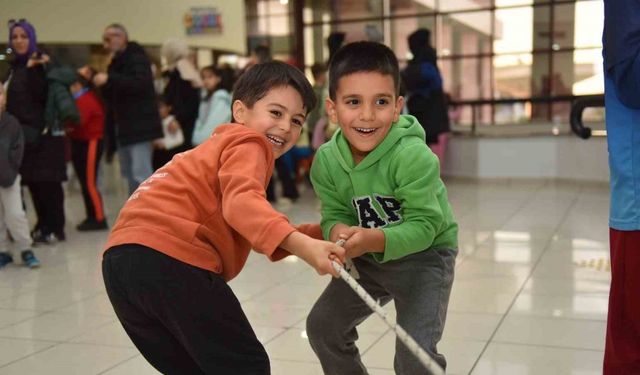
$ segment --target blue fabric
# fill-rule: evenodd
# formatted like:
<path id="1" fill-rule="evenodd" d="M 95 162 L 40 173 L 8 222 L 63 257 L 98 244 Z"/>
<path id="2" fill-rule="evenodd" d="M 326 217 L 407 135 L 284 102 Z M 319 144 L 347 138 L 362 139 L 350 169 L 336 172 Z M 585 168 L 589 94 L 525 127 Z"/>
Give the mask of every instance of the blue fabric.
<path id="1" fill-rule="evenodd" d="M 605 70 L 608 70 L 620 62 L 632 57 L 640 51 L 640 0 L 604 0 L 604 6 L 605 20 L 603 36 L 603 45 L 605 66 Z"/>
<path id="2" fill-rule="evenodd" d="M 605 74 L 605 101 L 607 136 L 609 155 L 611 195 L 611 204 L 609 226 L 614 229 L 625 231 L 640 230 L 640 110 L 627 107 L 620 102 L 611 71 Z M 636 74 L 640 74 L 639 68 Z"/>
<path id="3" fill-rule="evenodd" d="M 119 146 L 118 151 L 121 171 L 121 175 L 125 178 L 128 184 L 129 194 L 132 194 L 138 187 L 141 183 L 153 174 L 152 161 L 151 163 L 153 150 L 151 142 L 142 142 L 123 146 Z"/>
<path id="4" fill-rule="evenodd" d="M 420 81 L 422 82 L 422 86 L 415 92 L 425 97 L 429 97 L 433 91 L 440 90 L 442 89 L 443 83 L 442 78 L 436 66 L 428 62 L 424 62 L 420 64 Z"/>

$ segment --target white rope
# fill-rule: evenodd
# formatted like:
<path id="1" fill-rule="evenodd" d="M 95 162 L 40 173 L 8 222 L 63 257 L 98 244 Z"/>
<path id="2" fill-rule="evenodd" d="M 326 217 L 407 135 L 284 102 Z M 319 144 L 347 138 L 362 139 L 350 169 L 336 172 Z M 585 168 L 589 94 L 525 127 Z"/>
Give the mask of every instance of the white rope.
<path id="1" fill-rule="evenodd" d="M 362 286 L 337 262 L 332 260 L 332 266 L 338 272 L 340 276 L 354 291 L 376 314 L 380 316 L 389 327 L 394 330 L 397 337 L 433 375 L 445 375 L 444 371 L 416 341 L 399 325 L 388 318 L 387 313 L 378 302 L 374 300 L 372 296 L 366 292 Z M 341 239 L 335 243 L 340 246 L 344 246 L 345 240 Z"/>

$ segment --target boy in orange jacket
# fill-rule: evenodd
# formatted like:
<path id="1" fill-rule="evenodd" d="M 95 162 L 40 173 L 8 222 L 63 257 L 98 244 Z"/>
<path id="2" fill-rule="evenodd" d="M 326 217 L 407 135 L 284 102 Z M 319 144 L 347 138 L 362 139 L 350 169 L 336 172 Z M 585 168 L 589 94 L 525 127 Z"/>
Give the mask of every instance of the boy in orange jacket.
<path id="1" fill-rule="evenodd" d="M 139 186 L 122 209 L 106 245 L 103 260 L 103 274 L 108 295 L 118 317 L 129 336 L 147 360 L 163 374 L 270 374 L 269 360 L 227 282 L 240 272 L 252 248 L 275 261 L 292 254 L 302 258 L 321 274 L 335 274 L 330 259 L 344 260 L 344 248 L 316 238 L 322 238 L 319 225 L 292 226 L 286 217 L 273 209 L 265 197 L 265 190 L 274 168 L 274 160 L 290 149 L 298 139 L 307 114 L 316 105 L 315 92 L 299 69 L 276 61 L 254 66 L 242 75 L 235 87 L 232 103 L 233 124 L 219 126 L 208 140 L 192 150 L 179 154 Z"/>

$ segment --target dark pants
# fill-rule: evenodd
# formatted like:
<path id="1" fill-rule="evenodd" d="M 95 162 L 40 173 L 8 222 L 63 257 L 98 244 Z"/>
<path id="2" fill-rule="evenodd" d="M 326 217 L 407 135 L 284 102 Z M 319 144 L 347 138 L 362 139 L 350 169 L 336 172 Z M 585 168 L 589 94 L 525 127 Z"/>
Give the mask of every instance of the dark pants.
<path id="1" fill-rule="evenodd" d="M 40 230 L 45 234 L 54 233 L 60 237 L 64 235 L 65 218 L 64 209 L 64 194 L 61 182 L 53 181 L 27 181 L 25 182 L 30 192 L 37 217 L 36 229 Z"/>
<path id="2" fill-rule="evenodd" d="M 105 253 L 102 265 L 105 284 L 109 298 L 124 329 L 145 358 L 158 370 L 165 374 L 270 374 L 270 366 L 267 354 L 251 327 L 237 299 L 225 281 L 217 274 L 184 263 L 145 246 L 134 244 L 112 247 Z"/>
<path id="3" fill-rule="evenodd" d="M 100 222 L 105 220 L 102 197 L 97 187 L 97 179 L 98 169 L 103 150 L 103 144 L 102 140 L 95 139 L 87 141 L 80 141 L 76 140 L 72 141 L 72 147 L 71 151 L 73 166 L 81 186 L 86 212 L 86 218 L 93 221 Z"/>
<path id="4" fill-rule="evenodd" d="M 621 231 L 610 229 L 611 274 L 612 276 L 610 292 L 603 374 L 608 375 L 623 375 L 640 374 L 640 300 L 637 293 L 640 288 L 640 231 Z"/>
<path id="5" fill-rule="evenodd" d="M 300 197 L 293 177 L 293 171 L 290 169 L 285 160 L 285 155 L 275 160 L 275 167 L 278 179 L 279 179 L 282 185 L 282 193 L 284 197 L 294 200 Z M 275 192 L 275 177 L 272 176 L 268 185 L 266 193 L 269 201 L 273 202 L 277 200 Z"/>

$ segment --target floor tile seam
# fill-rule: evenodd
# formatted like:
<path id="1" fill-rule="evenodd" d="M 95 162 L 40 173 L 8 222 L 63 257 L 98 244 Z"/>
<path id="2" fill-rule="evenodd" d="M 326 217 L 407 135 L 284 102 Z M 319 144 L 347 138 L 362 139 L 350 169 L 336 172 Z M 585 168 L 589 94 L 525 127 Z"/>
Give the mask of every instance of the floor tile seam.
<path id="1" fill-rule="evenodd" d="M 87 327 L 87 329 L 93 331 L 102 328 L 119 321 L 117 318 L 115 318 L 111 320 L 92 327 Z M 68 343 L 72 343 L 71 340 L 72 340 L 86 334 L 88 332 L 82 332 L 78 334 L 68 338 L 63 341 L 63 342 Z"/>
<path id="2" fill-rule="evenodd" d="M 529 318 L 534 318 L 543 320 L 554 321 L 570 321 L 581 322 L 602 323 L 606 323 L 606 318 L 602 319 L 590 318 L 586 318 L 556 317 L 552 317 L 543 315 L 531 314 L 526 314 L 515 312 L 510 312 L 510 317 Z"/>
<path id="3" fill-rule="evenodd" d="M 541 261 L 544 255 L 549 249 L 555 235 L 558 231 L 558 229 L 564 222 L 575 205 L 580 194 L 581 189 L 577 194 L 574 195 L 571 202 L 566 209 L 558 223 L 554 232 L 549 238 L 544 248 L 540 253 L 523 284 L 514 297 L 493 331 L 485 345 L 479 354 L 473 365 L 469 371 L 469 374 L 472 374 L 477 365 L 491 343 L 514 305 L 528 281 L 530 280 L 538 265 Z M 547 186 L 546 182 L 543 186 Z"/>
<path id="4" fill-rule="evenodd" d="M 521 202 L 512 212 L 497 228 L 501 229 L 506 226 L 506 224 L 522 210 L 536 195 L 538 195 L 542 188 L 546 186 L 547 183 L 544 183 L 536 188 L 529 198 L 531 199 L 521 199 Z M 488 241 L 490 236 L 489 236 L 476 245 L 471 253 L 465 255 L 460 261 L 456 261 L 455 268 L 457 269 L 468 258 L 472 255 L 476 253 L 478 247 L 482 246 Z"/>
<path id="5" fill-rule="evenodd" d="M 393 330 L 389 328 L 385 330 L 385 331 L 378 334 L 378 338 L 373 341 L 367 348 L 362 351 L 360 355 L 361 357 L 365 355 L 377 344 L 390 332 Z"/>
<path id="6" fill-rule="evenodd" d="M 142 355 L 138 352 L 132 356 L 108 368 L 102 371 L 95 375 L 101 375 L 106 373 L 122 365 L 127 362 L 134 360 L 137 357 Z"/>
<path id="7" fill-rule="evenodd" d="M 13 360 L 5 364 L 1 365 L 0 364 L 0 369 L 5 368 L 13 364 L 26 359 L 33 356 L 44 352 L 54 348 L 62 344 L 61 342 L 48 341 L 53 345 L 47 346 L 39 350 L 34 351 L 34 352 L 29 354 Z"/>
<path id="8" fill-rule="evenodd" d="M 563 349 L 579 351 L 588 351 L 593 352 L 604 353 L 604 349 L 601 350 L 599 349 L 580 347 L 570 346 L 550 345 L 534 344 L 514 341 L 504 340 L 498 340 L 494 341 L 491 341 L 490 344 L 494 343 L 507 345 L 530 346 L 541 348 L 559 349 Z"/>
<path id="9" fill-rule="evenodd" d="M 493 343 L 505 345 L 509 345 L 527 347 L 545 348 L 556 349 L 576 350 L 593 352 L 604 353 L 604 351 L 595 349 L 587 348 L 569 347 L 565 346 L 551 345 L 546 345 L 527 343 L 518 342 L 514 342 L 506 340 L 497 340 L 492 342 Z"/>
<path id="10" fill-rule="evenodd" d="M 0 326 L 0 330 L 3 330 L 14 326 L 28 321 L 33 319 L 38 318 L 51 312 L 52 311 L 47 311 L 45 312 L 39 312 L 39 313 L 35 315 L 12 323 L 5 326 Z M 16 311 L 32 311 L 30 310 L 13 310 Z"/>

